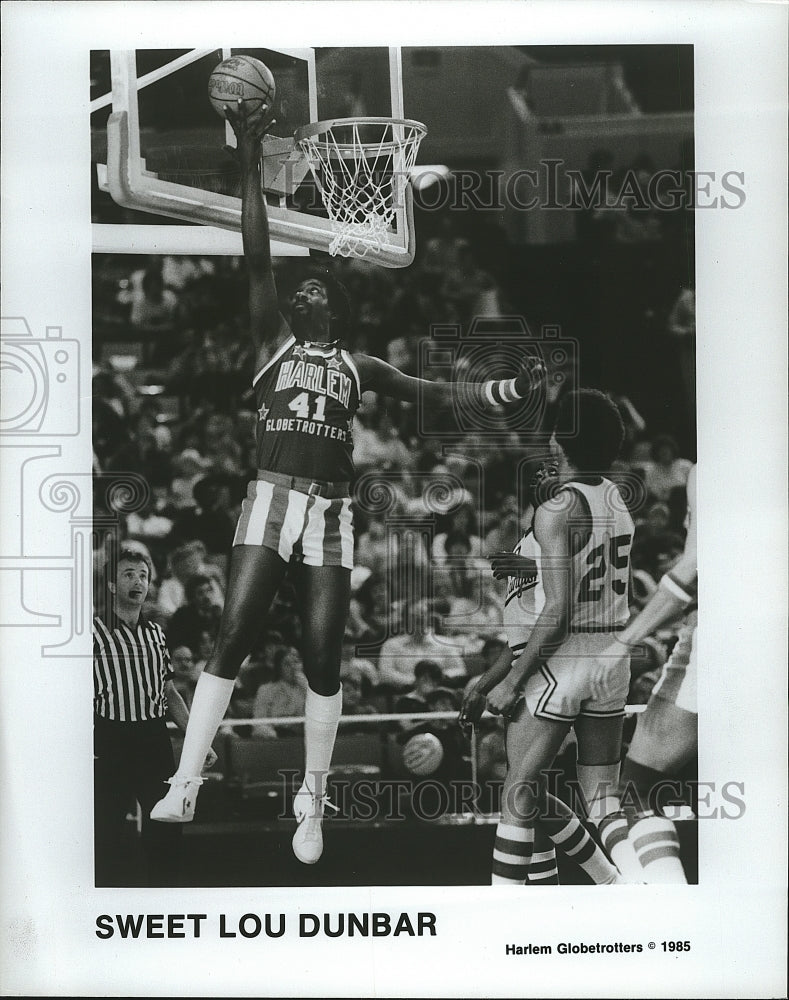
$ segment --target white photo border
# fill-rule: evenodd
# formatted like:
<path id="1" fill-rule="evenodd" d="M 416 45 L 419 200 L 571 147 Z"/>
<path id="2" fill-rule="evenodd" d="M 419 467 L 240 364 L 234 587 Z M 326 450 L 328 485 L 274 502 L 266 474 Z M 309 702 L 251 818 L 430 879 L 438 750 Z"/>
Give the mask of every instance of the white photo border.
<path id="1" fill-rule="evenodd" d="M 694 44 L 696 170 L 743 171 L 747 198 L 740 209 L 698 211 L 696 233 L 697 280 L 700 603 L 700 779 L 744 782 L 746 810 L 741 819 L 699 822 L 699 886 L 631 886 L 604 893 L 573 886 L 522 897 L 489 887 L 312 889 L 106 890 L 93 888 L 90 640 L 76 659 L 44 659 L 29 627 L 5 627 L 0 631 L 3 805 L 0 832 L 3 992 L 22 995 L 579 996 L 784 996 L 786 858 L 786 498 L 786 7 L 780 4 L 499 2 L 484 3 L 3 3 L 2 316 L 24 317 L 36 339 L 54 326 L 80 347 L 79 392 L 60 403 L 66 424 L 81 400 L 79 433 L 0 447 L 3 559 L 17 554 L 22 516 L 37 525 L 42 500 L 25 492 L 25 462 L 47 461 L 78 490 L 90 468 L 91 255 L 88 92 L 90 49 L 244 44 L 254 34 L 269 44 Z M 297 914 L 301 912 L 430 911 L 438 915 L 436 938 L 304 940 L 295 933 Z M 100 940 L 95 933 L 99 913 L 207 913 L 201 939 Z M 653 941 L 692 940 L 690 955 L 504 957 L 504 946 L 512 942 Z M 220 940 L 216 932 L 218 913 L 234 919 L 247 913 L 285 913 L 295 931 L 278 940 Z M 67 570 L 54 565 L 49 573 L 25 583 L 24 604 L 56 607 Z M 44 563 L 62 545 L 43 520 L 33 556 Z M 18 575 L 0 572 L 0 603 L 18 601 Z"/>

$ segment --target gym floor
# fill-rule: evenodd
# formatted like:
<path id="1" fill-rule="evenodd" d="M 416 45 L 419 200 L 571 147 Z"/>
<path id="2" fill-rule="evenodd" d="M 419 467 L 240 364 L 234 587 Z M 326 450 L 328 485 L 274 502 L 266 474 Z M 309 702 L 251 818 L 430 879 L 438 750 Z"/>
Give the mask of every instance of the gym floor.
<path id="1" fill-rule="evenodd" d="M 475 823 L 447 818 L 439 822 L 402 821 L 368 822 L 329 818 L 324 823 L 324 854 L 318 865 L 304 866 L 293 857 L 290 841 L 296 824 L 291 820 L 254 821 L 250 820 L 197 823 L 184 827 L 182 870 L 177 883 L 182 887 L 343 886 L 400 885 L 404 886 L 489 885 L 490 862 L 496 826 L 495 820 Z M 696 884 L 698 877 L 696 821 L 678 822 L 682 860 L 689 883 Z M 587 876 L 559 854 L 560 881 L 564 885 L 590 885 Z M 139 885 L 139 873 L 130 867 L 128 886 Z"/>

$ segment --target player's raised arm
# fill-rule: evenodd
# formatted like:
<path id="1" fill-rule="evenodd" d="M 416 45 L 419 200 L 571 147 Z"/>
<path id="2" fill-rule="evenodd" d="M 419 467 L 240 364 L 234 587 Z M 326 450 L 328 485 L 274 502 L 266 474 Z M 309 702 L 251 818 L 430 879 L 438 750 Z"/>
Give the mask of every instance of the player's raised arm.
<path id="1" fill-rule="evenodd" d="M 480 382 L 435 382 L 407 375 L 380 359 L 364 355 L 353 355 L 359 371 L 363 391 L 371 390 L 392 398 L 415 403 L 419 398 L 428 405 L 439 407 L 452 405 L 454 400 L 466 400 L 478 406 L 496 406 L 517 401 L 540 389 L 545 379 L 545 367 L 540 358 L 525 355 L 518 374 L 509 379 Z"/>
<path id="2" fill-rule="evenodd" d="M 675 617 L 695 599 L 697 574 L 696 507 L 696 465 L 690 471 L 687 484 L 687 533 L 683 554 L 671 570 L 662 577 L 658 587 L 644 608 L 619 636 L 620 641 L 630 644 L 638 643 L 666 622 Z"/>
<path id="3" fill-rule="evenodd" d="M 258 112 L 246 116 L 242 110 L 238 107 L 226 106 L 225 113 L 237 137 L 237 155 L 241 170 L 242 220 L 243 248 L 248 271 L 249 293 L 250 331 L 258 350 L 268 347 L 286 328 L 285 320 L 280 314 L 272 267 L 268 218 L 261 186 L 261 140 L 271 120 L 271 110 L 264 105 Z"/>

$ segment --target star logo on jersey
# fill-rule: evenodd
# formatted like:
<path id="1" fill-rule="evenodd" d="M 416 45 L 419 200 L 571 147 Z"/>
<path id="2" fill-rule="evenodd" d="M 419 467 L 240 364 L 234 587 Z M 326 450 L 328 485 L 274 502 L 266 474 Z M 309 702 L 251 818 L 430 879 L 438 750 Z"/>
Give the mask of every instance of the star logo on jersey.
<path id="1" fill-rule="evenodd" d="M 339 370 L 341 366 L 340 359 L 335 355 L 328 361 L 327 365 L 327 369 Z"/>
<path id="2" fill-rule="evenodd" d="M 265 406 L 262 406 L 258 409 L 259 421 L 262 421 L 266 419 L 269 413 L 269 408 Z"/>
<path id="3" fill-rule="evenodd" d="M 305 350 L 301 344 L 297 344 L 293 349 L 292 353 L 294 357 L 298 358 L 299 360 L 303 360 L 306 356 Z"/>

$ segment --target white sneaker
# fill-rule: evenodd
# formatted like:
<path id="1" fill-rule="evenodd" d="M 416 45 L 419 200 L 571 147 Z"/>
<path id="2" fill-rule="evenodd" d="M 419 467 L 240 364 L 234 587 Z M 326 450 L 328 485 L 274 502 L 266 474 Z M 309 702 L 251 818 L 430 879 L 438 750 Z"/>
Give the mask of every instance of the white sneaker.
<path id="1" fill-rule="evenodd" d="M 294 799 L 293 810 L 298 823 L 297 829 L 292 840 L 292 848 L 297 859 L 305 864 L 315 864 L 320 858 L 323 851 L 322 821 L 325 807 L 329 807 L 337 813 L 338 808 L 329 801 L 326 795 L 317 796 L 303 783 Z"/>
<path id="2" fill-rule="evenodd" d="M 155 804 L 151 811 L 150 816 L 152 820 L 168 823 L 187 823 L 193 820 L 199 787 L 204 781 L 199 777 L 184 778 L 176 775 L 167 780 L 171 787 L 163 798 Z"/>

